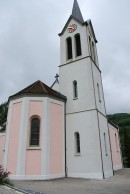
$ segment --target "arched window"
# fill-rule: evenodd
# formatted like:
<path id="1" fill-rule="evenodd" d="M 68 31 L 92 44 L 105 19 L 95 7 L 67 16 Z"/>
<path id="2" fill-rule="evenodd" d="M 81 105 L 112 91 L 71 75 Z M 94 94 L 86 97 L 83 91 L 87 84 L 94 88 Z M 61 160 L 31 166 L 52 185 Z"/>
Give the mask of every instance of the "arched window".
<path id="1" fill-rule="evenodd" d="M 77 57 L 81 55 L 82 54 L 81 49 L 81 45 L 80 34 L 76 34 L 75 37 L 75 41 L 76 51 L 76 55 Z"/>
<path id="2" fill-rule="evenodd" d="M 78 92 L 77 81 L 73 81 L 73 89 L 74 99 L 77 98 L 78 98 Z"/>
<path id="3" fill-rule="evenodd" d="M 95 46 L 93 42 L 90 37 L 89 35 L 89 45 L 90 55 L 95 63 L 96 63 L 96 59 Z"/>
<path id="4" fill-rule="evenodd" d="M 98 94 L 99 102 L 101 102 L 101 98 L 99 85 L 97 82 L 97 86 Z"/>
<path id="5" fill-rule="evenodd" d="M 40 120 L 38 118 L 34 118 L 31 120 L 31 124 L 30 137 L 30 146 L 39 146 L 40 140 Z"/>
<path id="6" fill-rule="evenodd" d="M 92 41 L 92 57 L 94 61 L 95 62 L 96 62 L 95 49 L 94 43 Z"/>
<path id="7" fill-rule="evenodd" d="M 91 38 L 89 36 L 89 45 L 90 55 L 92 58 L 92 47 L 91 42 Z"/>
<path id="8" fill-rule="evenodd" d="M 71 37 L 70 37 L 66 39 L 67 47 L 67 60 L 72 59 L 72 41 Z"/>
<path id="9" fill-rule="evenodd" d="M 75 151 L 76 149 L 76 154 L 80 154 L 80 136 L 78 132 L 76 132 L 75 135 L 75 149 L 76 147 Z"/>

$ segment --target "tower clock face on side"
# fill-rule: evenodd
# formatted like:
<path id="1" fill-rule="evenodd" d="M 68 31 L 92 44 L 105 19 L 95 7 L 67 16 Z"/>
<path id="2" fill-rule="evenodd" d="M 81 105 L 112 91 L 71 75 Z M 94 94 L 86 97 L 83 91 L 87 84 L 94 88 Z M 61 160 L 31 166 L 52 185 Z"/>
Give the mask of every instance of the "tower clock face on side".
<path id="1" fill-rule="evenodd" d="M 67 29 L 68 33 L 72 33 L 77 29 L 77 25 L 75 24 L 70 25 Z"/>

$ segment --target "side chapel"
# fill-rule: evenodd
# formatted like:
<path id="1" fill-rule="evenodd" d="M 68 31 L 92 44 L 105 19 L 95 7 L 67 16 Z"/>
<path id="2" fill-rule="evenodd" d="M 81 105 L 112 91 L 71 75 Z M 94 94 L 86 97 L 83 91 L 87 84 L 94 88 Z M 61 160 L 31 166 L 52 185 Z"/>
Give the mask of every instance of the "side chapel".
<path id="1" fill-rule="evenodd" d="M 10 179 L 23 180 L 44 180 L 65 177 L 72 177 L 96 179 L 104 179 L 113 176 L 113 171 L 122 168 L 122 161 L 118 131 L 118 127 L 112 123 L 108 121 L 106 113 L 101 73 L 98 60 L 96 45 L 97 41 L 92 24 L 91 20 L 84 21 L 77 0 L 74 0 L 73 11 L 59 36 L 60 38 L 60 55 L 59 78 L 56 74 L 56 79 L 51 88 L 39 80 L 14 95 L 9 97 L 8 101 L 9 105 L 8 114 L 5 132 L 0 133 L 0 164 L 3 164 L 4 168 L 11 172 Z"/>

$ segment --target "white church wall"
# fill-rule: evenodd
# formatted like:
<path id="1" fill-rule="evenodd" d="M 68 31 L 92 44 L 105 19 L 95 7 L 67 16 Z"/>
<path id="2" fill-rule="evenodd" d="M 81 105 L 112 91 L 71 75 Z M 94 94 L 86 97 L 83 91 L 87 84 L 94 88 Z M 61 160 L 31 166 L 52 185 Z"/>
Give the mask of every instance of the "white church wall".
<path id="1" fill-rule="evenodd" d="M 102 86 L 101 73 L 97 68 L 93 62 L 92 64 L 93 72 L 94 84 L 95 90 L 96 104 L 97 108 L 102 114 L 106 115 L 105 105 L 104 98 L 103 90 Z"/>
<path id="2" fill-rule="evenodd" d="M 97 66 L 98 67 L 99 67 L 98 56 L 97 49 L 93 34 L 92 29 L 90 25 L 90 23 L 87 27 L 87 41 L 88 39 L 87 43 L 88 41 L 89 56 L 91 56 L 92 59 L 90 48 L 90 45 L 89 36 L 91 40 L 91 44 L 93 41 L 94 47 L 94 49 L 95 53 L 94 51 L 95 55 L 95 63 Z"/>
<path id="3" fill-rule="evenodd" d="M 99 124 L 100 132 L 101 144 L 102 150 L 103 166 L 105 178 L 107 178 L 111 176 L 113 176 L 113 170 L 112 157 L 110 147 L 110 143 L 109 134 L 108 125 L 106 117 L 105 117 L 100 113 L 98 111 Z"/>
<path id="4" fill-rule="evenodd" d="M 89 59 L 83 59 L 80 61 L 74 62 L 70 64 L 60 67 L 60 92 L 65 95 L 67 96 L 67 108 L 66 112 L 69 113 L 77 112 L 82 111 L 93 109 L 95 109 L 95 103 L 93 86 L 92 77 L 91 67 Z M 74 99 L 73 88 L 73 81 L 76 80 L 77 82 L 78 94 L 78 98 L 76 99 Z"/>
<path id="5" fill-rule="evenodd" d="M 93 111 L 89 111 L 75 114 L 71 114 L 67 115 L 67 126 L 66 124 L 67 132 L 67 164 L 68 176 L 71 177 L 93 178 L 101 179 L 103 178 L 102 169 L 101 158 L 101 154 L 99 136 L 99 132 L 97 120 L 97 114 L 95 110 Z M 81 152 L 80 154 L 76 155 L 75 150 L 75 145 L 74 136 L 75 132 L 79 132 L 80 136 L 80 140 Z"/>

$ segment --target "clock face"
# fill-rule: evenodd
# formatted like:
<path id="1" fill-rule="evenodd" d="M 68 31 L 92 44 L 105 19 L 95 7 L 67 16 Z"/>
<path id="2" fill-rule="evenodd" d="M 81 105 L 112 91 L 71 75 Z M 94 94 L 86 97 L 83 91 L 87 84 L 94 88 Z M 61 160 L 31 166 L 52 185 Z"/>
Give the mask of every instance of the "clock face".
<path id="1" fill-rule="evenodd" d="M 77 29 L 77 25 L 75 24 L 70 25 L 67 29 L 68 33 L 72 33 Z"/>

